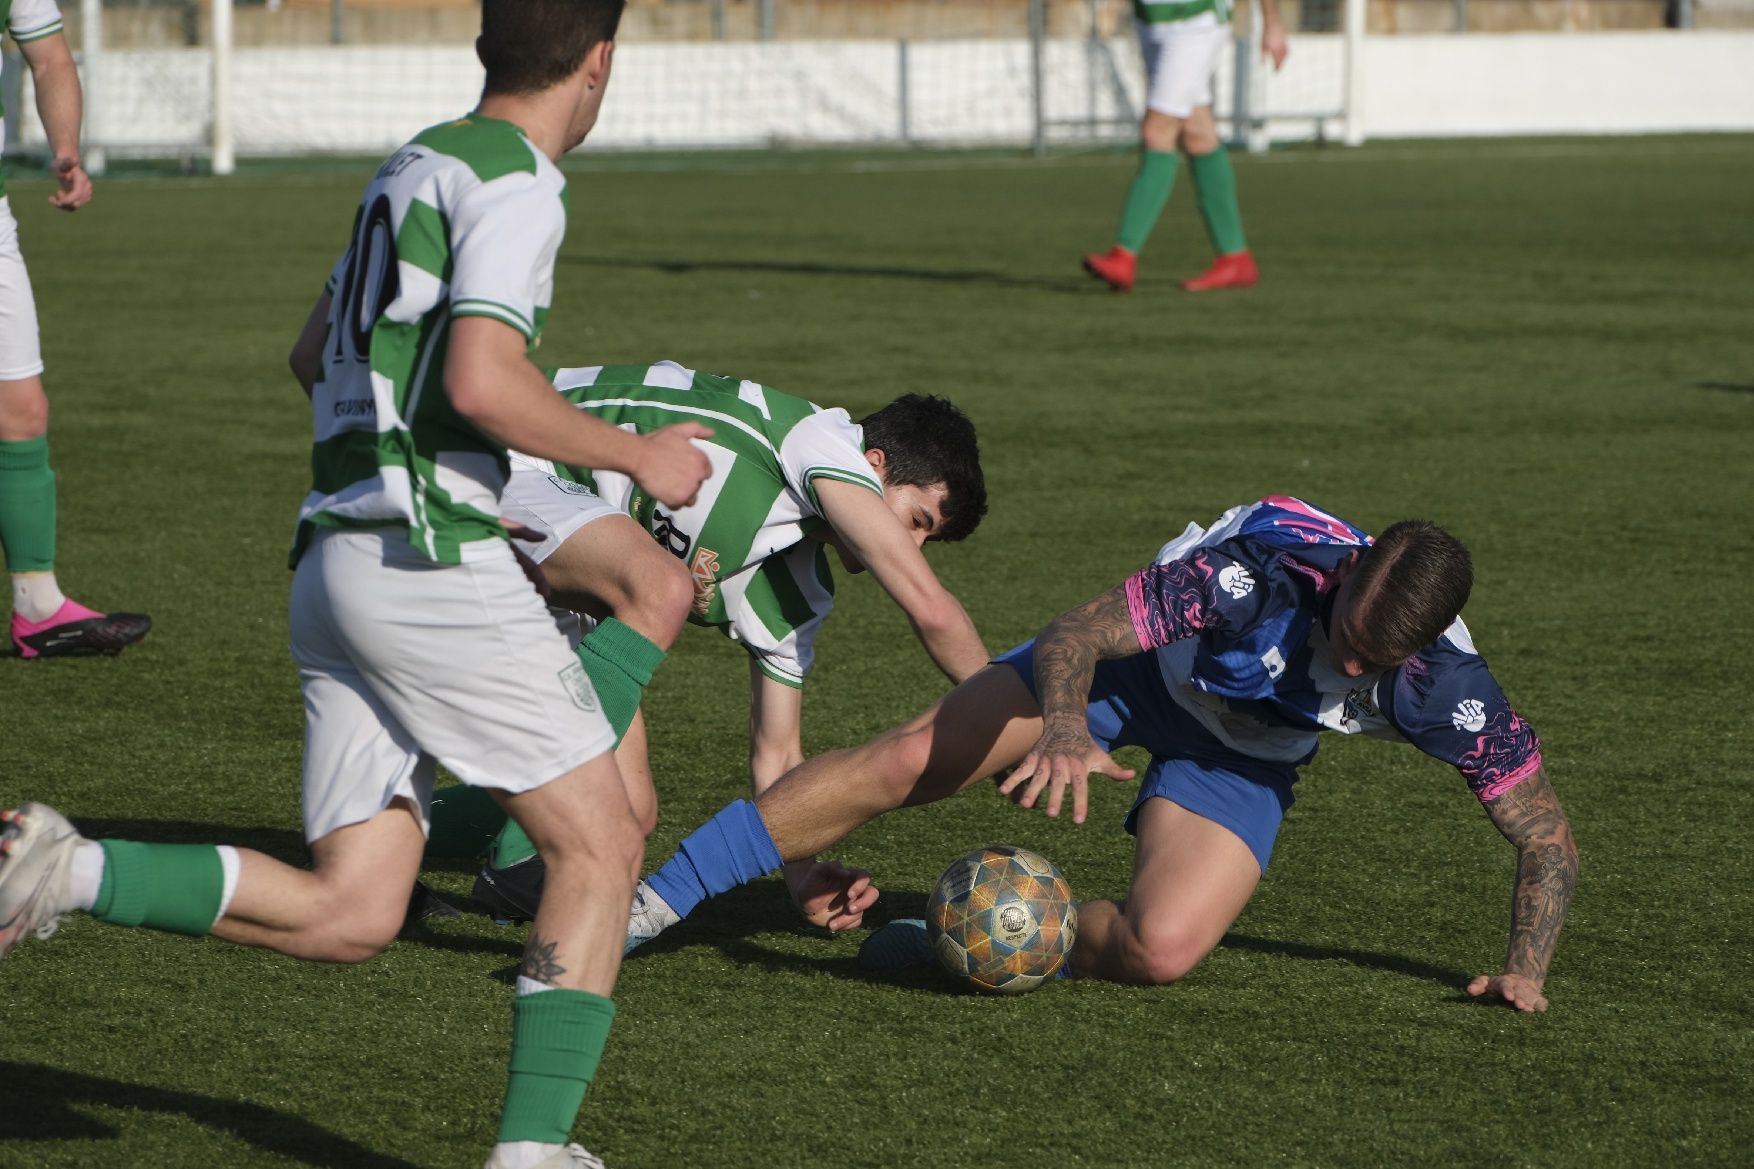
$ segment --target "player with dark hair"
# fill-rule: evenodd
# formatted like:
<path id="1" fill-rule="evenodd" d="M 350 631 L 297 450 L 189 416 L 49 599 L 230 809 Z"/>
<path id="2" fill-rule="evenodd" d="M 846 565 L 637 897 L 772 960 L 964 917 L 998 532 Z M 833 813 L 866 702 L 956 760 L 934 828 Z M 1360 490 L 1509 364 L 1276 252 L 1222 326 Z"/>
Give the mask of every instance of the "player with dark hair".
<path id="1" fill-rule="evenodd" d="M 599 619 L 579 650 L 620 743 L 616 756 L 637 818 L 648 833 L 657 821 L 657 801 L 646 753 L 646 728 L 638 712 L 643 686 L 685 623 L 719 628 L 749 653 L 751 698 L 749 761 L 752 788 L 757 794 L 801 761 L 802 686 L 814 660 L 814 639 L 835 603 L 828 547 L 852 573 L 868 570 L 904 611 L 927 653 L 954 683 L 984 668 L 988 654 L 961 604 L 939 581 L 922 552 L 924 542 L 964 540 L 986 512 L 986 495 L 974 425 L 952 402 L 909 393 L 854 424 L 843 409 L 826 409 L 750 380 L 707 374 L 667 362 L 559 370 L 552 380 L 575 407 L 613 425 L 643 433 L 690 419 L 712 426 L 714 437 L 696 442 L 713 467 L 693 507 L 663 508 L 622 475 L 515 455 L 503 511 L 539 539 L 531 552 L 572 632 L 579 628 L 574 612 Z M 476 884 L 475 899 L 506 920 L 528 919 L 539 902 L 545 868 L 529 838 L 477 789 L 456 786 L 436 794 L 429 854 L 472 856 L 494 843 Z M 432 911 L 431 899 L 417 892 L 412 913 Z M 787 874 L 801 880 L 810 866 L 800 864 Z M 624 668 L 604 670 L 604 655 Z"/>
<path id="2" fill-rule="evenodd" d="M 1266 867 L 1297 776 L 1324 730 L 1404 741 L 1456 767 L 1518 855 L 1508 950 L 1501 973 L 1474 979 L 1467 991 L 1527 1011 L 1545 1009 L 1544 982 L 1574 886 L 1578 861 L 1567 821 L 1542 768 L 1537 736 L 1505 700 L 1458 614 L 1472 583 L 1467 550 L 1437 525 L 1416 521 L 1393 525 L 1378 539 L 1298 499 L 1273 497 L 1226 512 L 1209 530 L 1191 524 L 1152 564 L 1087 604 L 1063 615 L 912 721 L 864 745 L 811 759 L 749 804 L 737 801 L 684 841 L 675 856 L 640 887 L 628 936 L 629 950 L 691 912 L 703 899 L 755 878 L 793 857 L 812 856 L 887 810 L 933 802 L 1011 767 L 999 789 L 1027 808 L 1047 796 L 1047 814 L 1058 815 L 1070 787 L 1074 821 L 1085 819 L 1089 773 L 1132 779 L 1107 753 L 1116 746 L 1141 745 L 1153 756 L 1126 824 L 1138 841 L 1133 880 L 1125 900 L 1084 902 L 1070 968 L 1080 975 L 1143 984 L 1174 982 L 1211 950 L 1246 904 Z M 793 891 L 809 917 L 834 930 L 856 925 L 877 896 L 866 875 L 824 869 L 815 885 Z M 860 955 L 877 969 L 932 960 L 922 921 L 903 919 L 870 935 Z"/>
<path id="3" fill-rule="evenodd" d="M 541 457 L 619 470 L 667 506 L 687 506 L 708 470 L 689 440 L 712 434 L 696 422 L 637 436 L 569 407 L 530 359 L 547 316 L 566 219 L 566 181 L 555 162 L 594 126 L 610 74 L 618 0 L 490 0 L 482 9 L 487 88 L 472 114 L 422 132 L 380 166 L 360 201 L 350 241 L 296 342 L 290 363 L 312 406 L 312 486 L 299 513 L 288 624 L 307 714 L 302 806 L 313 865 L 307 871 L 243 848 L 85 840 L 53 809 L 31 803 L 4 813 L 0 834 L 0 954 L 29 932 L 47 937 L 63 914 L 80 910 L 113 924 L 219 937 L 316 961 L 364 962 L 400 929 L 423 849 L 428 801 L 438 765 L 484 789 L 539 842 L 552 870 L 517 977 L 507 1095 L 489 1169 L 601 1169 L 601 1161 L 567 1140 L 610 1029 L 621 936 L 644 847 L 591 682 L 515 558 L 499 513 L 511 445 Z M 534 82 L 523 63 L 545 62 Z"/>

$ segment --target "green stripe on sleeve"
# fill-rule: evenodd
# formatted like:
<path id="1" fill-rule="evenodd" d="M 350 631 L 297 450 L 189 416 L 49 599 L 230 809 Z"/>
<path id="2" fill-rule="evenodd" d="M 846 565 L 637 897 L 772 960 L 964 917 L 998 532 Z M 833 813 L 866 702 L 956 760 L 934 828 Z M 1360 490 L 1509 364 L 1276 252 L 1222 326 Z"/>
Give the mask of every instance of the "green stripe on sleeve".
<path id="1" fill-rule="evenodd" d="M 471 316 L 487 317 L 500 320 L 515 328 L 527 338 L 535 336 L 534 325 L 521 313 L 512 307 L 495 302 L 479 299 L 467 299 L 453 302 L 450 314 L 452 318 Z"/>

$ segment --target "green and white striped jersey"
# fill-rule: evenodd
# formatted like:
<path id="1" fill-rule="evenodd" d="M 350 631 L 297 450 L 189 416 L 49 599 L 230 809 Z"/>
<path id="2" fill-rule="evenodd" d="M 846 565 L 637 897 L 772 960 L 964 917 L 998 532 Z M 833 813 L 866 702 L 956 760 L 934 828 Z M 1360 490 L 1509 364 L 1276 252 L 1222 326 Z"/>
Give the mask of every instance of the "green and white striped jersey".
<path id="1" fill-rule="evenodd" d="M 1230 22 L 1233 11 L 1233 0 L 1133 0 L 1134 15 L 1137 20 L 1151 24 L 1174 23 L 1194 18 L 1206 12 L 1213 12 L 1221 25 Z"/>
<path id="2" fill-rule="evenodd" d="M 55 0 L 0 0 L 0 23 L 18 45 L 60 34 L 63 30 L 63 21 Z M 0 125 L 0 149 L 4 148 L 4 128 Z M 0 198 L 5 196 L 3 177 L 0 177 Z M 0 107 L 0 116 L 5 112 Z"/>
<path id="3" fill-rule="evenodd" d="M 315 525 L 343 527 L 407 526 L 411 543 L 436 562 L 455 563 L 492 553 L 505 534 L 497 516 L 508 469 L 505 450 L 457 414 L 442 383 L 451 322 L 461 316 L 487 316 L 519 330 L 533 353 L 550 306 L 554 263 L 566 226 L 566 182 L 556 167 L 511 123 L 473 115 L 423 132 L 382 164 L 361 200 L 350 245 L 330 276 L 331 307 L 322 371 L 313 395 L 313 486 L 300 511 L 295 564 Z"/>
<path id="4" fill-rule="evenodd" d="M 864 456 L 862 429 L 841 409 L 826 409 L 751 381 L 698 373 L 668 360 L 649 366 L 606 366 L 553 371 L 555 384 L 576 406 L 623 428 L 646 433 L 680 421 L 698 421 L 715 431 L 710 439 L 697 441 L 713 467 L 693 506 L 671 510 L 644 493 L 623 474 L 562 466 L 513 454 L 558 479 L 584 484 L 607 503 L 633 517 L 689 568 L 696 587 L 691 622 L 720 628 L 749 651 L 767 675 L 788 685 L 799 686 L 812 664 L 816 631 L 833 606 L 834 584 L 823 544 L 807 537 L 826 526 L 815 488 L 824 478 L 857 484 L 882 495 L 882 484 Z"/>

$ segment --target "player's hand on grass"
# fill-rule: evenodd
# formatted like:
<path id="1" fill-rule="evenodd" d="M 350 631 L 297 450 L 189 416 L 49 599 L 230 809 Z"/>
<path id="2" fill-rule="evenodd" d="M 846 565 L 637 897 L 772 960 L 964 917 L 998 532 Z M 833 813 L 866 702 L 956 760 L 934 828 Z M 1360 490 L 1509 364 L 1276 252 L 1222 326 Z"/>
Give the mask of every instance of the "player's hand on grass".
<path id="1" fill-rule="evenodd" d="M 63 156 L 54 160 L 53 169 L 59 188 L 49 199 L 52 205 L 69 212 L 78 210 L 91 200 L 93 193 L 92 182 L 77 157 Z"/>
<path id="2" fill-rule="evenodd" d="M 1478 976 L 1467 985 L 1467 993 L 1476 999 L 1485 1002 L 1497 1002 L 1521 1012 L 1545 1012 L 1549 1003 L 1543 992 L 1542 984 L 1525 976 L 1510 974 L 1495 976 Z"/>
<path id="3" fill-rule="evenodd" d="M 836 933 L 860 925 L 864 913 L 879 899 L 879 890 L 872 884 L 869 872 L 833 860 L 792 862 L 784 867 L 784 876 L 795 903 L 809 921 Z"/>
<path id="4" fill-rule="evenodd" d="M 1131 780 L 1136 773 L 1119 765 L 1090 738 L 1087 726 L 1080 721 L 1075 725 L 1046 728 L 1041 738 L 1013 771 L 999 785 L 1000 792 L 1022 807 L 1032 808 L 1044 789 L 1048 791 L 1047 816 L 1056 817 L 1060 814 L 1067 785 L 1073 790 L 1073 823 L 1083 823 L 1087 814 L 1089 773 L 1105 774 L 1117 780 Z"/>
<path id="5" fill-rule="evenodd" d="M 714 431 L 698 423 L 679 423 L 653 431 L 641 440 L 645 445 L 632 478 L 647 492 L 666 506 L 678 508 L 694 504 L 701 483 L 711 472 L 711 464 L 704 453 L 692 445 L 691 440 L 710 438 Z"/>

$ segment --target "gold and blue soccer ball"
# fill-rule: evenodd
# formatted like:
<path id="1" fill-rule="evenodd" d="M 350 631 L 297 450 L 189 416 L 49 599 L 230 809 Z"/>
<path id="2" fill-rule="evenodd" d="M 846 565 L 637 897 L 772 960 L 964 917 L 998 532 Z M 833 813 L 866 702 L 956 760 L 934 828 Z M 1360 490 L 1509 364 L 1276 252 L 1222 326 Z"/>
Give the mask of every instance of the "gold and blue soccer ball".
<path id="1" fill-rule="evenodd" d="M 1069 956 L 1076 934 L 1076 909 L 1068 882 L 1053 863 L 1033 851 L 1012 846 L 995 846 L 974 851 L 954 861 L 940 878 L 930 898 L 926 914 L 928 937 L 941 965 L 948 973 L 980 990 L 1004 994 L 1024 993 L 1053 977 Z"/>

